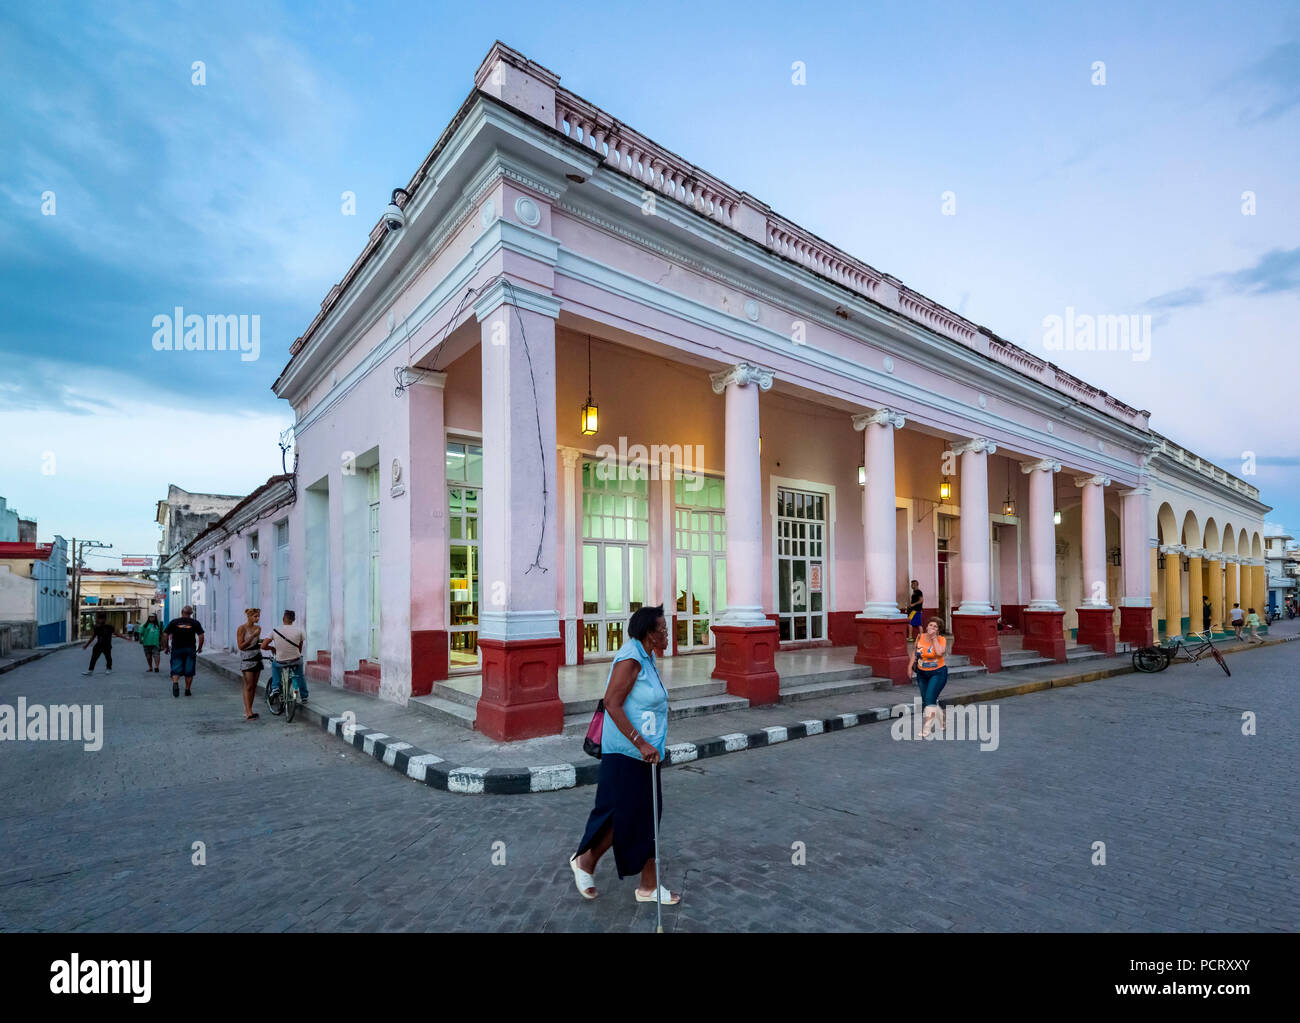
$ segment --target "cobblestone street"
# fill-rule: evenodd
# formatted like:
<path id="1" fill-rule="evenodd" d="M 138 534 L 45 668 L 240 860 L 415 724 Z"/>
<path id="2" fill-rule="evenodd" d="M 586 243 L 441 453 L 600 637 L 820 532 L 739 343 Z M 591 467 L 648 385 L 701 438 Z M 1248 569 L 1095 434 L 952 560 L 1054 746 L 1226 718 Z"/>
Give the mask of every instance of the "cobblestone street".
<path id="1" fill-rule="evenodd" d="M 1300 866 L 1293 753 L 1298 736 L 1292 712 L 1296 646 L 1286 645 L 1232 657 L 1232 679 L 1212 665 L 1177 666 L 1158 676 L 1132 675 L 1001 702 L 999 749 L 982 753 L 975 742 L 898 742 L 882 724 L 670 769 L 665 773 L 665 880 L 686 894 L 681 907 L 664 911 L 666 930 L 1293 930 L 1300 925 Z M 652 930 L 654 907 L 633 902 L 633 880 L 618 882 L 608 861 L 597 872 L 602 896 L 589 904 L 577 897 L 566 862 L 591 806 L 593 788 L 524 796 L 466 797 L 430 790 L 357 753 L 322 731 L 267 716 L 245 725 L 235 684 L 204 672 L 195 682 L 195 697 L 172 699 L 166 677 L 144 675 L 139 649 L 121 645 L 114 675 L 83 678 L 81 652 L 63 651 L 0 677 L 0 703 L 103 701 L 104 749 L 87 754 L 77 742 L 0 744 L 0 926 L 7 930 Z M 1258 735 L 1242 735 L 1242 711 L 1257 714 Z M 1106 865 L 1092 865 L 1094 842 L 1105 842 Z M 192 865 L 194 842 L 205 844 L 206 866 Z M 495 842 L 504 842 L 505 865 L 492 864 Z M 793 864 L 797 842 L 806 848 L 806 866 Z"/>

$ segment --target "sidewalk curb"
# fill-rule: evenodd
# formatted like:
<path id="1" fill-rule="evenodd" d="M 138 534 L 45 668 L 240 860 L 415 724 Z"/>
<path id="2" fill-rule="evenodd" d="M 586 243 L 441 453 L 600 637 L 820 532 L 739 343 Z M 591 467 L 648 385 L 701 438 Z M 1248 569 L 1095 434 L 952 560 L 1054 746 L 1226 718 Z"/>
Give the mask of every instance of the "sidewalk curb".
<path id="1" fill-rule="evenodd" d="M 40 648 L 25 656 L 0 666 L 0 675 L 49 655 L 74 646 L 80 646 L 82 641 L 69 641 L 64 643 Z"/>
<path id="2" fill-rule="evenodd" d="M 596 784 L 599 773 L 599 761 L 574 762 L 535 767 L 470 767 L 457 764 L 386 733 L 355 723 L 350 714 L 330 715 L 307 703 L 299 711 L 324 731 L 408 777 L 436 789 L 464 795 L 512 795 L 554 791 Z M 674 766 L 891 719 L 889 706 L 878 706 L 854 713 L 844 713 L 821 719 L 808 719 L 785 725 L 714 736 L 692 743 L 668 744 L 664 766 Z M 963 694 L 943 702 L 948 706 L 997 700 L 1137 673 L 1129 664 L 1052 679 L 1008 685 L 976 693 Z M 201 660 L 210 670 L 239 682 L 240 674 L 208 659 Z M 1300 640 L 1300 636 L 1265 641 L 1264 647 Z M 1254 645 L 1221 651 L 1226 655 L 1258 647 Z"/>

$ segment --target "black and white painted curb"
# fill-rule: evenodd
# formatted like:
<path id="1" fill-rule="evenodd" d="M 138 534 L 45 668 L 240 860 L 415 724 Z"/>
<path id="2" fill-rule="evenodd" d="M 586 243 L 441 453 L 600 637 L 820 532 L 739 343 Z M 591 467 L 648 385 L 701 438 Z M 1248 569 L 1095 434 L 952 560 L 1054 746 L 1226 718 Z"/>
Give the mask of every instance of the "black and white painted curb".
<path id="1" fill-rule="evenodd" d="M 594 760 L 534 767 L 505 768 L 469 767 L 450 763 L 440 757 L 387 734 L 355 724 L 350 717 L 328 717 L 312 714 L 322 728 L 355 748 L 415 780 L 434 788 L 458 794 L 521 794 L 554 791 L 597 783 L 600 762 Z M 750 749 L 754 749 L 890 718 L 890 708 L 879 707 L 856 713 L 846 713 L 823 719 L 810 719 L 788 725 L 767 727 L 749 733 L 735 732 L 694 742 L 668 744 L 664 766 L 673 766 Z"/>

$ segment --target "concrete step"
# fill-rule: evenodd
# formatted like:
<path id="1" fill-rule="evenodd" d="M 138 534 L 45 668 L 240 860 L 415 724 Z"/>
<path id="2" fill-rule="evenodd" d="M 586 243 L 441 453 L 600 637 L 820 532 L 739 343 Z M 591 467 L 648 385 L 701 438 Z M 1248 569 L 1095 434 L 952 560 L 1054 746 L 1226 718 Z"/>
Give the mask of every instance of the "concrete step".
<path id="1" fill-rule="evenodd" d="M 729 711 L 749 709 L 750 704 L 746 698 L 724 694 L 685 700 L 669 699 L 669 719 L 673 720 Z"/>
<path id="2" fill-rule="evenodd" d="M 435 697 L 473 709 L 477 705 L 478 696 L 472 693 L 468 693 L 440 682 L 436 682 L 433 687 L 430 696 Z"/>
<path id="3" fill-rule="evenodd" d="M 1102 651 L 1095 650 L 1090 647 L 1078 647 L 1067 650 L 1067 663 L 1105 658 L 1106 654 Z"/>
<path id="4" fill-rule="evenodd" d="M 413 697 L 407 704 L 408 709 L 424 714 L 442 722 L 473 730 L 476 717 L 475 708 L 436 696 Z"/>
<path id="5" fill-rule="evenodd" d="M 865 675 L 860 672 L 856 678 L 835 679 L 828 676 L 841 674 L 839 672 L 827 673 L 827 677 L 823 680 L 790 685 L 783 679 L 780 687 L 778 699 L 781 704 L 788 704 L 806 700 L 832 697 L 876 690 L 883 685 L 892 688 L 892 682 L 888 679 Z"/>
<path id="6" fill-rule="evenodd" d="M 869 671 L 867 667 L 860 665 L 852 665 L 847 668 L 801 674 L 782 675 L 780 679 L 780 687 L 782 691 L 795 687 L 818 683 L 836 682 L 869 677 Z"/>

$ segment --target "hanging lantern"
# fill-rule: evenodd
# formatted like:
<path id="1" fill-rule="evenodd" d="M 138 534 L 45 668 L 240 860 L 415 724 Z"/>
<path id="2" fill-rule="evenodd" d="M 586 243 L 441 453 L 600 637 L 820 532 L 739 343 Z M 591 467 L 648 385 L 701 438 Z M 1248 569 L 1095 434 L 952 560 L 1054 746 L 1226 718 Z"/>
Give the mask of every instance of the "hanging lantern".
<path id="1" fill-rule="evenodd" d="M 1062 516 L 1060 511 L 1056 510 L 1053 517 L 1055 525 L 1060 525 L 1062 520 Z"/>
<path id="2" fill-rule="evenodd" d="M 590 333 L 588 339 L 588 392 L 585 404 L 581 410 L 580 430 L 582 434 L 588 436 L 596 434 L 598 426 L 598 409 L 592 400 L 591 373 L 591 349 L 592 341 Z"/>
<path id="3" fill-rule="evenodd" d="M 939 491 L 941 500 L 944 501 L 948 501 L 951 497 L 951 483 L 946 475 L 940 485 Z"/>
<path id="4" fill-rule="evenodd" d="M 1002 512 L 1004 516 L 1010 517 L 1014 517 L 1016 513 L 1016 504 L 1008 492 L 1008 496 L 1004 502 Z"/>
<path id="5" fill-rule="evenodd" d="M 865 465 L 859 465 L 858 470 L 858 482 L 860 486 L 864 486 L 866 482 L 866 474 Z"/>

